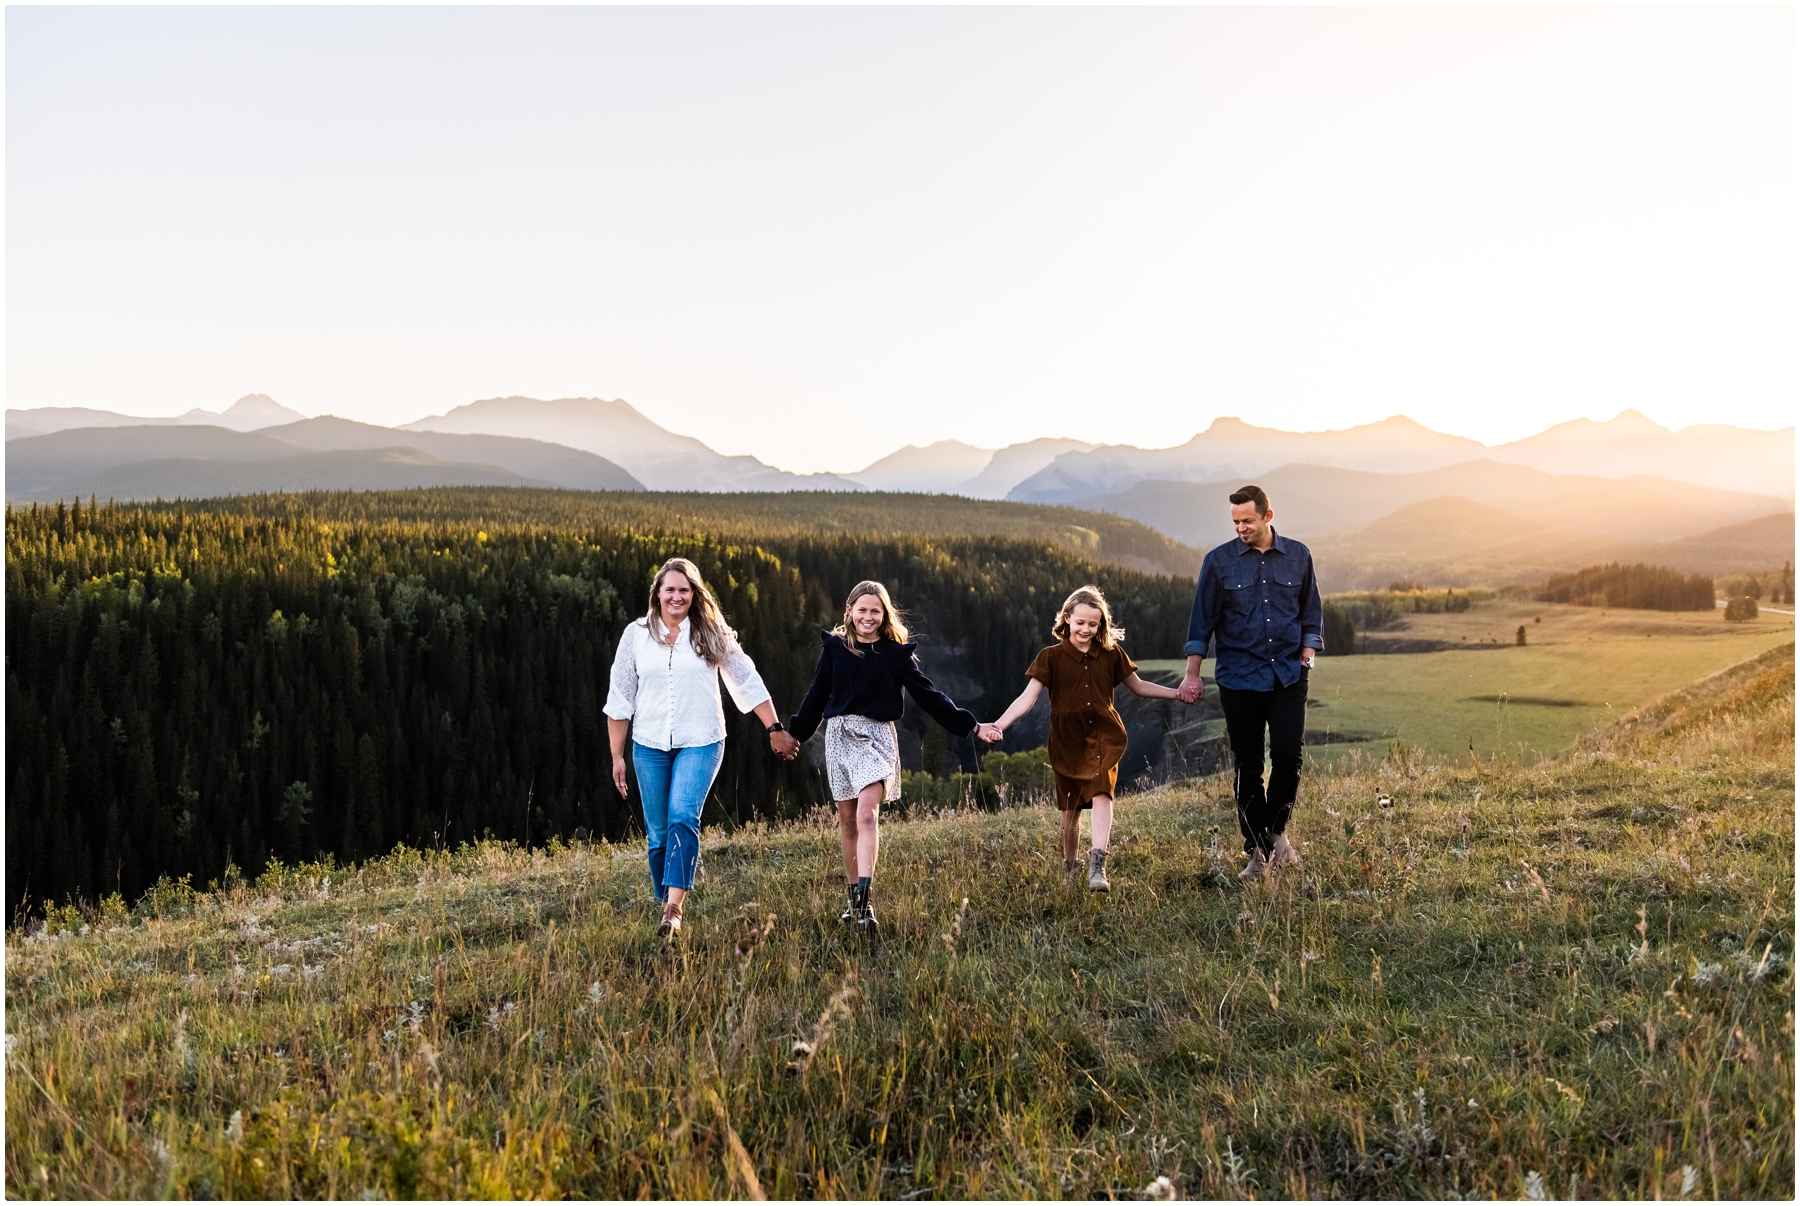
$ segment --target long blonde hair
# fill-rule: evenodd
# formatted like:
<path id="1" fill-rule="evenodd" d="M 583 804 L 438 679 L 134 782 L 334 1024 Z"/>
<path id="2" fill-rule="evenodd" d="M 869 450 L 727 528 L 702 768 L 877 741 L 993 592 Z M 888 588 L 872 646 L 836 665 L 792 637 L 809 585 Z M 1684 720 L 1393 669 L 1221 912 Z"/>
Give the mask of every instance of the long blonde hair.
<path id="1" fill-rule="evenodd" d="M 1069 620 L 1074 608 L 1080 605 L 1092 606 L 1101 613 L 1102 622 L 1095 638 L 1103 649 L 1112 649 L 1125 638 L 1125 630 L 1115 626 L 1109 604 L 1097 586 L 1090 584 L 1076 589 L 1063 603 L 1052 629 L 1052 635 L 1061 640 L 1068 639 L 1070 634 Z"/>
<path id="2" fill-rule="evenodd" d="M 694 563 L 686 558 L 672 557 L 661 566 L 651 584 L 649 609 L 644 620 L 652 635 L 656 636 L 661 628 L 659 594 L 665 578 L 672 572 L 679 572 L 688 580 L 694 595 L 688 615 L 690 626 L 690 641 L 696 653 L 715 668 L 722 664 L 730 654 L 737 634 L 724 620 L 716 599 Z"/>
<path id="3" fill-rule="evenodd" d="M 846 601 L 842 622 L 833 630 L 833 634 L 839 636 L 852 654 L 859 657 L 864 655 L 859 647 L 851 610 L 859 599 L 873 594 L 883 604 L 884 616 L 877 635 L 903 645 L 909 640 L 909 632 L 899 612 L 892 602 L 884 585 L 873 580 L 864 580 L 853 587 Z"/>

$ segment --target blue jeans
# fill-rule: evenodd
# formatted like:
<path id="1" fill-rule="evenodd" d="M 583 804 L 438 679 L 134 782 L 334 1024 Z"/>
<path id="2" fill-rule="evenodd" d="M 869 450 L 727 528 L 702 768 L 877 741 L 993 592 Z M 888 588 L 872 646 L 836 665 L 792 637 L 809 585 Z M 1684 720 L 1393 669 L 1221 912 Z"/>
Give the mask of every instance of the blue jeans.
<path id="1" fill-rule="evenodd" d="M 666 901 L 668 888 L 691 890 L 699 852 L 698 831 L 703 805 L 723 761 L 724 741 L 708 745 L 659 750 L 633 742 L 633 753 L 648 841 L 648 862 L 655 898 Z"/>

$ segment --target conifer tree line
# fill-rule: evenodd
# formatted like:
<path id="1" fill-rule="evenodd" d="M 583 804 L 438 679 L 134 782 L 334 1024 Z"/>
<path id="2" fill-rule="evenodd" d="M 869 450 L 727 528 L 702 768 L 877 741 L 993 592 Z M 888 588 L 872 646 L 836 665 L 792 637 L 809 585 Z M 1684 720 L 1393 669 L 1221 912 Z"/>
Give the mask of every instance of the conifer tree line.
<path id="1" fill-rule="evenodd" d="M 1539 601 L 1592 606 L 1672 611 L 1712 611 L 1715 599 L 1713 578 L 1702 575 L 1686 575 L 1668 568 L 1643 564 L 1625 565 L 1611 563 L 1587 567 L 1572 573 L 1552 576 L 1536 597 Z"/>
<path id="2" fill-rule="evenodd" d="M 919 617 L 927 672 L 933 646 L 959 646 L 987 701 L 1010 699 L 1067 590 L 1091 580 L 1106 590 L 1139 658 L 1180 654 L 1192 581 L 1092 563 L 1064 547 L 997 536 L 915 538 L 795 533 L 769 538 L 484 519 L 481 492 L 462 492 L 431 521 L 385 517 L 377 495 L 131 506 L 7 508 L 7 883 L 13 904 L 141 893 L 161 875 L 216 879 L 231 863 L 254 875 L 269 860 L 360 859 L 408 845 L 452 844 L 486 835 L 536 843 L 581 831 L 618 840 L 636 829 L 635 809 L 611 788 L 603 709 L 614 646 L 624 626 L 645 613 L 654 568 L 677 553 L 699 564 L 785 716 L 799 703 L 817 657 L 819 629 L 835 622 L 849 587 L 866 576 L 881 579 Z M 731 736 L 707 820 L 796 815 L 825 796 L 815 768 L 772 758 L 755 717 L 738 716 L 726 697 Z"/>

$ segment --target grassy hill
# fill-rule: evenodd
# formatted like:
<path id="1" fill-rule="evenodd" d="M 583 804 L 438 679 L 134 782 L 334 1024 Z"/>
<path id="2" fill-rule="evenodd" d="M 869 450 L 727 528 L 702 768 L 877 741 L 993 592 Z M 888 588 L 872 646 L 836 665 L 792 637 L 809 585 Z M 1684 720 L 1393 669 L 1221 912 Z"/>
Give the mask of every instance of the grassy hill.
<path id="1" fill-rule="evenodd" d="M 586 845 L 533 853 L 491 844 L 440 853 L 399 852 L 355 870 L 302 867 L 196 894 L 166 884 L 133 914 L 55 915 L 49 931 L 7 936 L 6 1188 L 9 1196 L 1134 1197 L 1161 1179 L 1188 1197 L 1783 1197 L 1793 1193 L 1794 658 L 1791 642 L 1637 710 L 1553 762 L 1435 767 L 1412 755 L 1309 780 L 1294 825 L 1307 874 L 1243 891 L 1224 781 L 1207 779 L 1123 801 L 1109 898 L 1059 884 L 1053 815 L 1040 807 L 890 825 L 877 893 L 888 936 L 868 947 L 840 931 L 837 840 L 819 820 L 708 835 L 689 937 L 678 951 L 658 947 L 637 846 Z"/>
<path id="2" fill-rule="evenodd" d="M 1765 611 L 1753 623 L 1726 623 L 1719 611 L 1679 613 L 1579 607 L 1506 599 L 1479 601 L 1467 611 L 1413 614 L 1358 640 L 1432 651 L 1362 654 L 1321 659 L 1310 676 L 1308 764 L 1341 759 L 1380 760 L 1394 739 L 1418 748 L 1436 760 L 1507 758 L 1525 763 L 1558 754 L 1582 736 L 1694 679 L 1794 640 L 1794 620 L 1788 615 Z M 1173 737 L 1185 750 L 1217 740 L 1224 722 L 1209 709 L 1206 717 L 1179 714 Z M 1185 667 L 1179 659 L 1146 659 L 1139 668 L 1172 683 Z M 1526 627 L 1528 646 L 1514 644 L 1520 624 Z M 1202 672 L 1210 679 L 1214 663 L 1208 660 Z"/>

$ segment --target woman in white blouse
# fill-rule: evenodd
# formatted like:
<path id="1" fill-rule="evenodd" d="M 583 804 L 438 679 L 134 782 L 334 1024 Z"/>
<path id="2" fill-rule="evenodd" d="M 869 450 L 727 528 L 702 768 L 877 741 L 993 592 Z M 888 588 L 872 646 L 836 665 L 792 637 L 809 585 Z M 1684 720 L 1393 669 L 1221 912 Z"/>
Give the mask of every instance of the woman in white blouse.
<path id="1" fill-rule="evenodd" d="M 681 932 L 684 898 L 691 888 L 698 855 L 698 831 L 702 807 L 724 757 L 725 719 L 717 683 L 722 675 L 739 710 L 754 711 L 768 732 L 773 753 L 791 761 L 800 745 L 779 723 L 766 686 L 723 618 L 714 597 L 691 560 L 669 558 L 653 580 L 648 615 L 626 627 L 616 651 L 606 706 L 615 786 L 623 799 L 629 796 L 624 744 L 630 731 L 648 841 L 648 860 L 654 895 L 664 904 L 660 932 L 671 939 Z"/>

